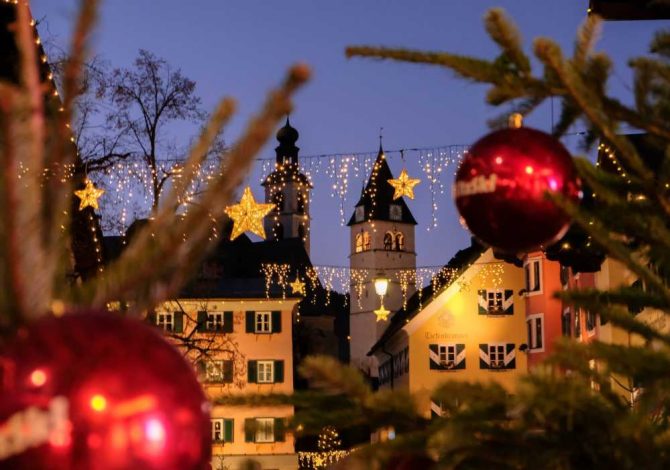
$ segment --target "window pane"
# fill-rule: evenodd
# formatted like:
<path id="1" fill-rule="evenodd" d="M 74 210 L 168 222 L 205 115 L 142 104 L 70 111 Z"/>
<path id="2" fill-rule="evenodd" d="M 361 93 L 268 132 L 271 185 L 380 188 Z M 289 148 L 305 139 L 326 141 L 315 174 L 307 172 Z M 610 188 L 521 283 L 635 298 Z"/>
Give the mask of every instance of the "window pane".
<path id="1" fill-rule="evenodd" d="M 538 348 L 542 348 L 542 317 L 541 319 L 540 317 L 535 319 L 535 347 Z"/>
<path id="2" fill-rule="evenodd" d="M 533 291 L 538 291 L 541 289 L 540 284 L 540 262 L 536 260 L 533 264 L 534 276 L 534 280 Z"/>

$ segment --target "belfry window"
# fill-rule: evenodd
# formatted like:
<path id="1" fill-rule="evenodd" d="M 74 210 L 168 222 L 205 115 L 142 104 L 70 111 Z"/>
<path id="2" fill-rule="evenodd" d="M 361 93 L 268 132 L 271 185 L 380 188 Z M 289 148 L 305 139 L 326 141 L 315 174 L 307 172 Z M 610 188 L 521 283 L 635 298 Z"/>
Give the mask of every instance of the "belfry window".
<path id="1" fill-rule="evenodd" d="M 404 236 L 402 232 L 396 232 L 394 236 L 394 250 L 399 251 L 403 251 L 404 249 Z"/>
<path id="2" fill-rule="evenodd" d="M 384 249 L 388 251 L 392 250 L 393 248 L 394 235 L 390 232 L 387 232 L 384 236 L 384 242 L 383 240 L 384 245 Z"/>
<path id="3" fill-rule="evenodd" d="M 370 250 L 371 249 L 370 242 L 370 236 L 368 231 L 362 231 L 356 235 L 355 240 L 355 252 L 357 253 Z"/>

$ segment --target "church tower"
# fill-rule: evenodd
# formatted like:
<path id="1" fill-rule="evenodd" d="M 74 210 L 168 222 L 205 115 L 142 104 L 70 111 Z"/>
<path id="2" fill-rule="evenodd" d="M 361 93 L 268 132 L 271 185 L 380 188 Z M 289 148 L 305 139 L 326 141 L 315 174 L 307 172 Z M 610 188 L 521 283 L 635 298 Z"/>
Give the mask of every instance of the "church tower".
<path id="1" fill-rule="evenodd" d="M 265 202 L 275 204 L 275 209 L 265 218 L 264 225 L 266 233 L 270 239 L 279 240 L 286 238 L 302 238 L 308 256 L 310 252 L 309 192 L 312 186 L 307 177 L 300 170 L 298 160 L 299 148 L 295 145 L 299 137 L 298 131 L 291 126 L 287 116 L 285 126 L 278 130 L 276 138 L 280 144 L 275 148 L 276 156 L 275 170 L 266 178 L 262 184 L 265 188 Z"/>
<path id="2" fill-rule="evenodd" d="M 380 143 L 379 152 L 368 181 L 355 208 L 354 213 L 348 223 L 350 230 L 350 267 L 352 271 L 352 279 L 350 289 L 350 346 L 351 364 L 373 376 L 377 376 L 377 366 L 367 354 L 388 326 L 391 317 L 387 320 L 378 321 L 374 311 L 380 308 L 380 297 L 376 293 L 373 279 L 381 275 L 389 280 L 387 292 L 384 298 L 384 307 L 393 313 L 403 307 L 403 299 L 398 274 L 400 270 L 416 270 L 415 233 L 416 221 L 402 197 L 394 200 L 394 189 L 387 181 L 393 177 Z M 410 284 L 407 294 L 409 298 L 414 292 L 414 286 Z M 364 278 L 356 280 L 356 272 Z"/>

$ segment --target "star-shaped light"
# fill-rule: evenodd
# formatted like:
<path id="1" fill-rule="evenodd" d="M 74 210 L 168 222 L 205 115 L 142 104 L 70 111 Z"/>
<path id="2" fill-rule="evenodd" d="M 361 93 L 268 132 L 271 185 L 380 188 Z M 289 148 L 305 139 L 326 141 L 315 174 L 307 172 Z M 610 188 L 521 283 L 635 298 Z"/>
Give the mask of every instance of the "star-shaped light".
<path id="1" fill-rule="evenodd" d="M 233 240 L 245 232 L 249 231 L 265 239 L 265 232 L 263 226 L 263 218 L 274 209 L 275 204 L 266 204 L 256 203 L 250 187 L 246 187 L 238 204 L 226 207 L 225 212 L 234 222 L 230 240 Z"/>
<path id="2" fill-rule="evenodd" d="M 299 277 L 297 275 L 295 281 L 291 282 L 290 284 L 292 291 L 293 294 L 298 294 L 305 295 L 305 283 L 301 281 Z"/>
<path id="3" fill-rule="evenodd" d="M 92 181 L 87 178 L 85 182 L 85 188 L 81 190 L 74 191 L 74 193 L 80 200 L 79 209 L 80 211 L 87 207 L 91 207 L 95 209 L 99 209 L 98 200 L 106 190 L 100 189 L 95 187 Z"/>
<path id="4" fill-rule="evenodd" d="M 388 320 L 389 315 L 391 312 L 385 308 L 383 304 L 382 304 L 379 309 L 373 311 L 373 312 L 376 316 L 376 320 L 377 322 L 381 321 L 385 321 Z"/>
<path id="5" fill-rule="evenodd" d="M 393 186 L 395 190 L 393 197 L 394 201 L 395 200 L 404 196 L 414 199 L 414 186 L 420 183 L 421 179 L 416 179 L 410 178 L 406 170 L 404 167 L 397 179 L 388 179 L 388 183 Z"/>

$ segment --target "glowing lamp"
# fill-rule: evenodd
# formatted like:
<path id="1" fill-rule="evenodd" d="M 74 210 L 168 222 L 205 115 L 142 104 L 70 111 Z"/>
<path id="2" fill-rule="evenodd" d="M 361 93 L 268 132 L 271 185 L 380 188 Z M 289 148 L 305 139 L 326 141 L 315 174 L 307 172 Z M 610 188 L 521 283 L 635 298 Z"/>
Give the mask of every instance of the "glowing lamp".
<path id="1" fill-rule="evenodd" d="M 383 273 L 379 273 L 377 277 L 373 280 L 375 288 L 375 292 L 380 296 L 386 295 L 388 288 L 389 282 L 389 278 L 384 277 Z"/>

